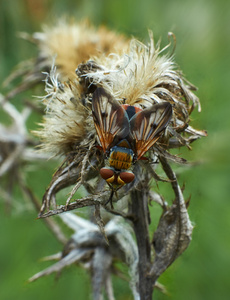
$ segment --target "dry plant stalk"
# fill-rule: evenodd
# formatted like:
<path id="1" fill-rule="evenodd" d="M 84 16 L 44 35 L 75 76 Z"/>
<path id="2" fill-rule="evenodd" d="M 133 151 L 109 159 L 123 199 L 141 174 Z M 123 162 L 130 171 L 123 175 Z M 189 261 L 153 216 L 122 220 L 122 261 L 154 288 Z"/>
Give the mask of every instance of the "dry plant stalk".
<path id="1" fill-rule="evenodd" d="M 115 299 L 111 278 L 112 273 L 123 276 L 114 266 L 114 260 L 118 259 L 129 266 L 130 285 L 135 299 L 152 299 L 153 288 L 159 277 L 188 246 L 191 239 L 192 228 L 184 198 L 175 173 L 168 162 L 187 164 L 186 159 L 170 154 L 169 149 L 185 146 L 191 149 L 190 143 L 207 134 L 190 126 L 190 115 L 196 106 L 201 110 L 199 100 L 193 92 L 197 89 L 183 77 L 181 71 L 177 70 L 172 54 L 166 52 L 172 45 L 175 49 L 175 36 L 169 32 L 169 44 L 161 50 L 159 44 L 154 45 L 153 34 L 149 31 L 149 44 L 144 44 L 134 38 L 130 40 L 103 27 L 95 29 L 86 22 L 78 24 L 62 21 L 53 27 L 44 27 L 43 32 L 31 35 L 22 35 L 37 45 L 39 54 L 36 59 L 22 63 L 7 81 L 7 83 L 17 78 L 21 78 L 21 83 L 5 96 L 5 102 L 18 93 L 44 80 L 46 95 L 41 98 L 45 108 L 45 113 L 39 129 L 35 133 L 41 142 L 40 151 L 54 157 L 63 157 L 63 162 L 54 175 L 44 195 L 39 217 L 44 218 L 58 214 L 67 225 L 75 231 L 61 254 L 54 257 L 60 260 L 49 268 L 33 276 L 30 281 L 53 272 L 58 272 L 66 266 L 80 261 L 91 272 L 93 295 L 93 299 L 103 299 L 103 286 L 109 299 Z M 121 188 L 113 199 L 114 209 L 108 204 L 108 189 L 98 170 L 104 166 L 105 155 L 97 146 L 100 142 L 96 132 L 92 116 L 92 98 L 99 86 L 120 103 L 145 109 L 157 104 L 169 102 L 173 109 L 173 115 L 164 131 L 148 152 L 148 161 L 137 160 L 132 169 L 136 179 Z M 166 206 L 160 195 L 150 190 L 150 182 L 153 177 L 157 181 L 166 181 L 176 196 L 171 206 Z M 152 240 L 149 233 L 150 220 L 149 203 L 152 199 L 162 206 L 163 212 Z M 60 214 L 86 206 L 95 208 L 93 221 L 86 221 L 72 213 Z M 59 206 L 56 201 L 56 196 L 59 191 L 73 185 L 68 198 Z M 150 162 L 159 162 L 166 175 L 165 180 L 156 173 L 156 165 Z M 74 194 L 83 186 L 86 194 L 80 199 L 74 199 Z M 131 233 L 135 232 L 136 244 Z"/>

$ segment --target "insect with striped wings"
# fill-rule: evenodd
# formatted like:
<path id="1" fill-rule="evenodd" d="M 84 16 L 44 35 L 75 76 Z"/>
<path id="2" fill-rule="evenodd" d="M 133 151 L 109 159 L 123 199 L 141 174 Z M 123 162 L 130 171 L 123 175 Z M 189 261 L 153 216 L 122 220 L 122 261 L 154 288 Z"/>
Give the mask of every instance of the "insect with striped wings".
<path id="1" fill-rule="evenodd" d="M 107 183 L 111 190 L 111 194 L 107 203 L 110 202 L 112 208 L 112 198 L 114 193 L 123 186 L 133 181 L 135 177 L 134 173 L 130 170 L 135 162 L 143 157 L 143 156 L 158 140 L 170 121 L 172 116 L 172 108 L 171 104 L 167 102 L 163 102 L 144 109 L 126 104 L 122 105 L 111 95 L 102 88 L 97 88 L 93 95 L 92 104 L 92 111 L 95 128 L 98 135 L 101 146 L 106 158 L 106 166 L 100 169 L 100 175 Z"/>

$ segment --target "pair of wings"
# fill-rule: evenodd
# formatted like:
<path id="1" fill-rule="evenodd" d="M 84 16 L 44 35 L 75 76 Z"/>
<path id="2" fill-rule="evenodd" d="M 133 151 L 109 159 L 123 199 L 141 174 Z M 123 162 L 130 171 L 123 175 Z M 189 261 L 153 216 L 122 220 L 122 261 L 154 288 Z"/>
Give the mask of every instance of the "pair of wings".
<path id="1" fill-rule="evenodd" d="M 135 148 L 133 150 L 136 155 L 137 159 L 140 159 L 154 144 L 159 138 L 161 133 L 167 126 L 172 116 L 172 107 L 170 103 L 166 102 L 160 104 L 156 104 L 146 109 L 141 110 L 130 119 L 124 108 L 108 93 L 102 88 L 97 88 L 93 95 L 92 104 L 92 110 L 95 127 L 102 147 L 103 151 L 106 152 L 120 141 L 126 139 Z"/>

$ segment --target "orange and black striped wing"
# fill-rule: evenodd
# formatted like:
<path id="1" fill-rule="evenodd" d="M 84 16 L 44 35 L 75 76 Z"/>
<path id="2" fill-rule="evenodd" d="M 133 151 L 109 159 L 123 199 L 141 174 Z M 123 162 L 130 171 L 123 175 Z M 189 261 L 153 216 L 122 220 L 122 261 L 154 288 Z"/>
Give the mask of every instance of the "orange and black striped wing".
<path id="1" fill-rule="evenodd" d="M 162 132 L 167 126 L 172 116 L 172 107 L 170 103 L 166 102 L 160 104 L 156 104 L 149 108 L 143 110 L 137 113 L 130 121 L 130 129 L 132 137 L 135 141 L 135 151 L 138 159 L 140 159 L 156 142 L 159 138 Z"/>
<path id="2" fill-rule="evenodd" d="M 101 145 L 104 152 L 109 149 L 113 145 L 114 139 L 118 140 L 122 140 L 129 134 L 130 130 L 128 117 L 124 109 L 114 97 L 107 92 L 102 88 L 97 88 L 93 95 L 92 104 L 92 111 L 94 123 Z"/>

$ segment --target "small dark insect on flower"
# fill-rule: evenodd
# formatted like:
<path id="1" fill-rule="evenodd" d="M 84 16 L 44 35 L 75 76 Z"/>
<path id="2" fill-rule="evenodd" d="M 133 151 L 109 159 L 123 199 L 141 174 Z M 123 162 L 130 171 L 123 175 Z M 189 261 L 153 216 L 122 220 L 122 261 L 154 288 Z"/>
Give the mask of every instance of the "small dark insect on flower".
<path id="1" fill-rule="evenodd" d="M 154 145 L 170 121 L 172 116 L 172 105 L 168 102 L 163 102 L 142 110 L 141 108 L 127 104 L 121 105 L 108 93 L 102 88 L 97 88 L 93 95 L 92 104 L 92 110 L 95 127 L 101 144 L 101 148 L 104 152 L 106 156 L 106 167 L 100 168 L 100 174 L 103 179 L 105 179 L 111 190 L 111 194 L 107 203 L 110 202 L 112 207 L 112 198 L 114 193 L 124 185 L 133 181 L 135 177 L 134 173 L 130 170 L 132 166 L 137 160 L 142 159 L 144 154 Z"/>

